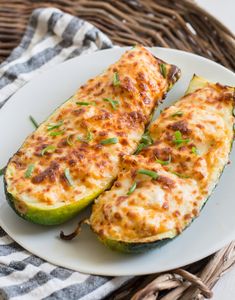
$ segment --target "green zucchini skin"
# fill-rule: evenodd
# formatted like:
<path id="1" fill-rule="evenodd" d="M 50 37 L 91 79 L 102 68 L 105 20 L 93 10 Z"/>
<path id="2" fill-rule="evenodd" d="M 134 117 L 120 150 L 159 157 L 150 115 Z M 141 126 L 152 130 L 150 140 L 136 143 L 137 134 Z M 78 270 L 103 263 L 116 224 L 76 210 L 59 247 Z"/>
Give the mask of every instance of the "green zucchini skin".
<path id="1" fill-rule="evenodd" d="M 155 248 L 159 248 L 163 246 L 169 241 L 173 239 L 174 237 L 172 238 L 167 238 L 160 240 L 152 242 L 144 243 L 143 242 L 139 243 L 129 243 L 121 241 L 117 241 L 108 239 L 104 239 L 100 238 L 99 239 L 102 243 L 110 249 L 114 251 L 116 251 L 122 253 L 136 254 L 144 252 L 151 250 Z"/>
<path id="2" fill-rule="evenodd" d="M 7 183 L 4 177 L 4 186 L 6 198 L 9 204 L 14 211 L 18 215 L 22 218 L 33 223 L 48 226 L 61 224 L 69 220 L 74 217 L 82 210 L 86 207 L 92 202 L 94 198 L 98 197 L 103 191 L 110 188 L 112 184 L 111 182 L 104 190 L 98 190 L 88 197 L 82 199 L 78 202 L 68 205 L 64 206 L 54 209 L 50 209 L 48 210 L 35 208 L 35 207 L 23 204 L 22 203 L 23 207 L 15 206 L 18 201 L 12 194 L 8 192 L 7 187 Z"/>
<path id="3" fill-rule="evenodd" d="M 165 237 L 159 240 L 148 242 L 127 242 L 119 240 L 113 240 L 101 235 L 92 228 L 95 233 L 100 241 L 111 250 L 123 253 L 130 254 L 142 253 L 150 250 L 164 246 L 167 243 L 171 241 L 181 234 L 185 230 L 189 227 L 192 223 L 200 214 L 202 210 L 206 205 L 212 194 L 215 190 L 227 164 L 225 164 L 222 169 L 214 186 L 210 194 L 206 198 L 201 207 L 198 215 L 191 218 L 188 223 L 181 232 L 175 232 L 175 233 Z M 194 81 L 195 79 L 197 84 L 199 81 L 199 88 L 203 87 L 204 83 L 204 79 L 198 77 L 194 75 Z M 232 140 L 231 138 L 229 157 L 231 154 L 235 133 L 235 131 Z M 235 101 L 233 103 L 233 107 L 231 111 L 231 115 L 234 115 Z M 190 88 L 185 94 L 191 93 Z"/>

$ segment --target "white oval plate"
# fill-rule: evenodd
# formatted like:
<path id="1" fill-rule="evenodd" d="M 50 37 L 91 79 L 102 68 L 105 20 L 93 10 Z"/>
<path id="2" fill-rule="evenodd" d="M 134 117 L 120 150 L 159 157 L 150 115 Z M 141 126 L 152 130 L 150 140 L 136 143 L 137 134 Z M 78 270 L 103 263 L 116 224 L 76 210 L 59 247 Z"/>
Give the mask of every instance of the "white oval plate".
<path id="1" fill-rule="evenodd" d="M 79 238 L 69 242 L 62 241 L 58 237 L 60 230 L 71 231 L 82 216 L 62 225 L 54 227 L 43 227 L 26 222 L 17 216 L 6 203 L 2 180 L 0 187 L 0 225 L 10 236 L 22 246 L 34 254 L 54 264 L 82 272 L 103 275 L 138 275 L 164 271 L 192 263 L 209 255 L 226 245 L 235 238 L 235 198 L 235 166 L 231 163 L 224 171 L 218 186 L 200 215 L 189 228 L 184 231 L 181 235 L 160 248 L 139 255 L 130 255 L 113 252 L 100 243 L 90 229 L 84 226 L 82 233 Z M 4 166 L 8 160 L 18 149 L 26 137 L 33 129 L 28 119 L 28 115 L 33 115 L 39 122 L 43 121 L 53 110 L 73 94 L 81 84 L 100 73 L 110 64 L 117 61 L 126 48 L 115 48 L 72 59 L 45 72 L 27 84 L 12 97 L 0 111 L 0 135 L 1 147 L 0 166 Z M 159 48 L 152 48 L 151 51 L 157 56 L 180 67 L 182 71 L 182 77 L 170 93 L 164 103 L 162 107 L 170 105 L 175 100 L 183 95 L 193 74 L 195 73 L 208 79 L 229 85 L 235 85 L 235 77 L 232 72 L 209 60 L 189 53 L 175 50 Z M 235 154 L 234 149 L 231 158 Z"/>

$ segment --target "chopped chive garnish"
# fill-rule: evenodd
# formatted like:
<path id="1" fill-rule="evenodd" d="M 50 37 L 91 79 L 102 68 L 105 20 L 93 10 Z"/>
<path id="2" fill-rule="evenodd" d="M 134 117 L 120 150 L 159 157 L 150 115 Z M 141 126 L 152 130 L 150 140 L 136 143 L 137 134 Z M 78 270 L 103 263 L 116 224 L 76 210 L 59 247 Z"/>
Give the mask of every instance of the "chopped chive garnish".
<path id="1" fill-rule="evenodd" d="M 194 146 L 192 148 L 192 153 L 196 155 L 199 155 L 199 153 L 198 149 Z"/>
<path id="2" fill-rule="evenodd" d="M 172 117 L 181 116 L 183 115 L 183 112 L 181 111 L 176 111 L 178 112 L 174 113 L 171 115 Z"/>
<path id="3" fill-rule="evenodd" d="M 63 123 L 62 119 L 61 121 L 60 121 L 57 123 L 53 124 L 49 124 L 47 128 L 48 131 L 50 131 L 56 128 L 59 128 Z"/>
<path id="4" fill-rule="evenodd" d="M 176 131 L 175 134 L 175 139 L 177 140 L 181 140 L 182 139 L 182 135 L 180 131 Z"/>
<path id="5" fill-rule="evenodd" d="M 71 139 L 73 135 L 69 135 L 66 139 L 67 143 L 69 146 L 73 146 L 73 143 Z"/>
<path id="6" fill-rule="evenodd" d="M 85 141 L 85 139 L 81 138 L 83 137 L 77 136 L 77 140 L 83 142 L 81 141 Z"/>
<path id="7" fill-rule="evenodd" d="M 111 99 L 112 98 L 104 98 L 103 101 L 109 102 L 113 109 L 116 110 L 118 105 L 119 105 L 119 101 Z"/>
<path id="8" fill-rule="evenodd" d="M 36 130 L 39 126 L 39 125 L 34 118 L 30 115 L 29 118 L 31 122 L 35 128 Z"/>
<path id="9" fill-rule="evenodd" d="M 142 169 L 138 170 L 139 175 L 140 174 L 143 174 L 153 178 L 153 179 L 157 179 L 159 176 L 157 172 L 149 170 L 143 169 Z"/>
<path id="10" fill-rule="evenodd" d="M 89 102 L 76 102 L 77 105 L 86 106 L 90 105 L 89 104 Z"/>
<path id="11" fill-rule="evenodd" d="M 52 145 L 50 145 L 46 147 L 41 151 L 41 154 L 42 156 L 46 153 L 48 152 L 51 153 L 55 151 L 56 147 Z"/>
<path id="12" fill-rule="evenodd" d="M 71 176 L 69 168 L 66 168 L 64 172 L 64 174 L 70 186 L 73 186 L 74 184 L 74 183 Z"/>
<path id="13" fill-rule="evenodd" d="M 190 139 L 184 139 L 180 140 L 177 140 L 173 141 L 177 144 L 178 144 L 179 147 L 182 143 L 186 143 L 186 144 L 190 142 Z"/>
<path id="14" fill-rule="evenodd" d="M 88 129 L 86 138 L 83 138 L 79 136 L 77 138 L 78 141 L 85 142 L 89 142 L 93 139 L 93 135 L 91 131 L 89 131 Z"/>
<path id="15" fill-rule="evenodd" d="M 147 146 L 143 143 L 140 143 L 137 147 L 137 148 L 134 154 L 138 154 Z"/>
<path id="16" fill-rule="evenodd" d="M 137 185 L 137 184 L 135 181 L 130 188 L 127 194 L 128 195 L 132 194 L 135 190 Z"/>
<path id="17" fill-rule="evenodd" d="M 141 142 L 145 144 L 146 145 L 151 145 L 153 142 L 152 137 L 151 137 L 149 132 L 148 131 L 144 133 L 141 139 Z"/>
<path id="18" fill-rule="evenodd" d="M 119 76 L 117 72 L 116 71 L 113 75 L 113 85 L 115 86 L 119 86 L 120 84 Z"/>
<path id="19" fill-rule="evenodd" d="M 93 138 L 93 135 L 91 131 L 88 130 L 86 139 L 89 143 Z"/>
<path id="20" fill-rule="evenodd" d="M 190 176 L 186 175 L 173 171 L 171 171 L 171 173 L 181 178 L 190 178 L 188 177 Z"/>
<path id="21" fill-rule="evenodd" d="M 171 163 L 171 157 L 170 155 L 167 161 L 164 161 L 157 158 L 156 159 L 157 162 L 162 165 L 167 165 Z"/>
<path id="22" fill-rule="evenodd" d="M 80 101 L 82 102 L 76 102 L 77 105 L 85 106 L 92 105 L 96 105 L 96 103 L 94 102 L 84 102 Z"/>
<path id="23" fill-rule="evenodd" d="M 162 63 L 159 65 L 160 71 L 161 73 L 164 78 L 166 78 L 167 73 L 166 66 L 166 65 Z"/>
<path id="24" fill-rule="evenodd" d="M 100 144 L 104 145 L 113 144 L 119 143 L 118 142 L 118 138 L 114 137 L 115 138 L 110 138 L 100 141 Z"/>
<path id="25" fill-rule="evenodd" d="M 30 178 L 32 174 L 35 167 L 34 164 L 30 164 L 27 169 L 25 173 L 25 178 Z"/>
<path id="26" fill-rule="evenodd" d="M 141 141 L 140 139 L 140 143 L 137 148 L 135 152 L 135 154 L 138 154 L 141 150 L 150 145 L 153 143 L 152 137 L 150 135 L 148 131 L 146 131 L 142 136 Z"/>
<path id="27" fill-rule="evenodd" d="M 50 134 L 48 135 L 53 136 L 58 136 L 63 134 L 65 132 L 61 131 L 56 131 L 54 132 L 50 132 Z"/>
<path id="28" fill-rule="evenodd" d="M 182 135 L 180 131 L 176 131 L 175 134 L 175 139 L 172 141 L 179 146 L 183 143 L 189 143 L 190 141 L 190 139 L 182 139 Z"/>
<path id="29" fill-rule="evenodd" d="M 4 175 L 5 169 L 6 167 L 2 168 L 0 170 L 0 176 Z"/>

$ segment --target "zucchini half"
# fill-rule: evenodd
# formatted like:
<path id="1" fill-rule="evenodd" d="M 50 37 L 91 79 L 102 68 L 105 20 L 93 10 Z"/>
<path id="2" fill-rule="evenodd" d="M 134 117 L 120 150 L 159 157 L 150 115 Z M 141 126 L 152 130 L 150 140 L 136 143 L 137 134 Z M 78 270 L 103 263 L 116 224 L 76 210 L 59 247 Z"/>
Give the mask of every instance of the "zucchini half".
<path id="1" fill-rule="evenodd" d="M 78 90 L 76 94 L 56 109 L 48 119 L 40 125 L 38 129 L 27 138 L 19 150 L 10 160 L 7 166 L 4 179 L 6 196 L 10 205 L 18 215 L 29 221 L 45 225 L 53 225 L 62 223 L 71 218 L 95 199 L 98 195 L 111 186 L 118 173 L 120 165 L 120 158 L 125 154 L 130 154 L 134 152 L 157 104 L 164 99 L 166 93 L 179 78 L 180 72 L 178 68 L 163 62 L 152 55 L 148 50 L 141 46 L 137 46 L 123 54 L 119 61 L 109 67 L 104 73 L 90 80 Z"/>
<path id="2" fill-rule="evenodd" d="M 233 127 L 234 121 L 233 113 L 234 105 L 234 88 L 211 83 L 200 77 L 194 76 L 184 97 L 163 111 L 157 120 L 151 124 L 149 131 L 154 143 L 136 155 L 127 155 L 123 157 L 122 170 L 119 175 L 111 190 L 104 193 L 95 201 L 89 222 L 92 229 L 103 243 L 112 249 L 123 252 L 141 252 L 163 244 L 180 234 L 199 214 L 216 185 L 225 167 L 228 162 L 234 135 Z"/>

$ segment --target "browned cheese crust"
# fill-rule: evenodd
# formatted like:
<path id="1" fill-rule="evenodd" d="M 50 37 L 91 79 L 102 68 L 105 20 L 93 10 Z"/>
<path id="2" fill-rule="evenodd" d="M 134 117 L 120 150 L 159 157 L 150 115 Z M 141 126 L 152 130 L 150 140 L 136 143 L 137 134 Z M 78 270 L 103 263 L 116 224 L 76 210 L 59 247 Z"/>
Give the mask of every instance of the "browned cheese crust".
<path id="1" fill-rule="evenodd" d="M 79 89 L 77 93 L 60 107 L 32 134 L 26 140 L 20 149 L 12 158 L 8 164 L 5 177 L 8 191 L 14 197 L 16 204 L 24 202 L 35 207 L 50 207 L 55 208 L 76 202 L 83 199 L 90 198 L 107 188 L 118 174 L 121 157 L 125 154 L 130 154 L 134 152 L 155 107 L 164 97 L 167 91 L 175 80 L 179 71 L 173 66 L 164 63 L 165 72 L 163 74 L 160 66 L 163 62 L 157 59 L 147 50 L 141 46 L 137 46 L 123 54 L 119 61 L 109 67 L 104 73 L 90 80 Z"/>
<path id="2" fill-rule="evenodd" d="M 234 118 L 232 114 L 234 103 L 234 89 L 216 84 L 208 84 L 203 88 L 199 89 L 192 93 L 187 95 L 173 105 L 163 111 L 160 116 L 150 127 L 149 131 L 153 141 L 153 145 L 145 149 L 138 155 L 126 155 L 123 159 L 123 168 L 111 190 L 106 192 L 97 199 L 93 207 L 93 212 L 91 218 L 91 225 L 93 229 L 102 239 L 129 242 L 150 242 L 173 237 L 180 233 L 199 213 L 218 181 L 224 167 L 228 163 L 233 135 L 233 128 Z M 152 177 L 142 172 L 151 171 Z"/>

